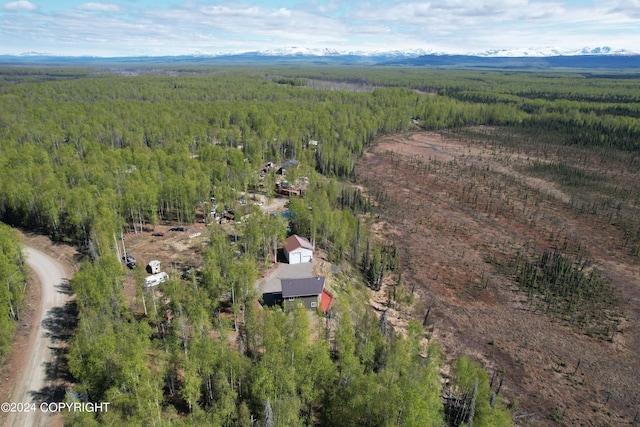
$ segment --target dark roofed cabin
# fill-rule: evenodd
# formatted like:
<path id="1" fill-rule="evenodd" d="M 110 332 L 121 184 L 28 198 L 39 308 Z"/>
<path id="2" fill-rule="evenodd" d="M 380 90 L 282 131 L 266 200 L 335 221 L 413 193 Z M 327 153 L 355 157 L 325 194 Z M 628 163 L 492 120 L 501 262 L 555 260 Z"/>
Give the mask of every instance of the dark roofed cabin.
<path id="1" fill-rule="evenodd" d="M 283 301 L 289 304 L 301 299 L 306 309 L 317 309 L 320 305 L 322 292 L 324 291 L 325 277 L 307 277 L 309 278 L 295 279 L 281 279 Z"/>

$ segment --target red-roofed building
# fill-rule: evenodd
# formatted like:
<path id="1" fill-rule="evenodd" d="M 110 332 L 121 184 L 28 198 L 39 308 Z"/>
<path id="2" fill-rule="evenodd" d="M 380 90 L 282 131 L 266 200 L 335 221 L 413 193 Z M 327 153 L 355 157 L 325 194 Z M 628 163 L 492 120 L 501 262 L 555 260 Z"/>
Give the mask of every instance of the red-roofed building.
<path id="1" fill-rule="evenodd" d="M 298 264 L 312 261 L 314 248 L 312 244 L 305 238 L 297 235 L 292 235 L 285 240 L 284 250 L 284 254 L 289 264 Z"/>

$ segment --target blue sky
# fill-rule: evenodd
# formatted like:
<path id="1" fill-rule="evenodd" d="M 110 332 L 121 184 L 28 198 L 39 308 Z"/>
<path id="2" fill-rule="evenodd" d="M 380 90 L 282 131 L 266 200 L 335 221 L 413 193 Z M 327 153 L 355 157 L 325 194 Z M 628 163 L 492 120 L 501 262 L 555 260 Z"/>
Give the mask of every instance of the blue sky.
<path id="1" fill-rule="evenodd" d="M 2 0 L 0 4 L 0 54 L 20 54 L 26 52 L 38 52 L 59 55 L 127 56 L 148 55 L 175 55 L 199 53 L 241 52 L 293 47 L 334 49 L 339 51 L 417 49 L 434 52 L 475 53 L 493 49 L 549 48 L 574 49 L 603 46 L 640 52 L 640 0 L 595 0 L 589 1 L 535 0 L 313 0 L 309 1 L 287 0 L 116 0 L 106 1 L 58 0 Z"/>

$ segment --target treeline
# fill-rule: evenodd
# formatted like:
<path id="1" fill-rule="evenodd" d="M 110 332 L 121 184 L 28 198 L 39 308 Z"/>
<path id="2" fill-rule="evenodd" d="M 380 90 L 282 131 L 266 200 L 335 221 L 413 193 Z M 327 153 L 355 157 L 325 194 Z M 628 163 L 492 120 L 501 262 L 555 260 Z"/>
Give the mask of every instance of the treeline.
<path id="1" fill-rule="evenodd" d="M 288 77 L 298 77 L 313 80 L 321 80 L 375 87 L 401 87 L 428 93 L 436 93 L 442 96 L 456 97 L 457 93 L 475 93 L 496 96 L 508 94 L 524 98 L 552 101 L 565 100 L 586 102 L 635 103 L 639 100 L 637 74 L 630 74 L 623 71 L 610 73 L 548 72 L 508 71 L 444 70 L 421 68 L 411 68 L 379 67 L 362 69 L 357 67 L 317 67 L 319 68 L 279 69 L 271 72 Z"/>
<path id="2" fill-rule="evenodd" d="M 22 314 L 26 301 L 28 275 L 23 253 L 21 241 L 16 231 L 4 224 L 0 224 L 0 347 L 0 362 L 4 360 L 7 355 L 14 337 L 14 333 L 18 322 L 22 319 Z"/>
<path id="3" fill-rule="evenodd" d="M 622 72 L 618 74 L 540 73 L 524 72 L 427 70 L 416 68 L 403 69 L 400 73 L 396 68 L 379 68 L 365 71 L 343 68 L 332 69 L 330 74 L 326 70 L 308 71 L 287 71 L 286 76 L 304 76 L 308 78 L 354 83 L 360 85 L 367 84 L 373 87 L 402 87 L 437 95 L 448 100 L 454 99 L 462 102 L 454 110 L 438 107 L 435 120 L 433 110 L 417 111 L 422 126 L 427 129 L 438 129 L 478 124 L 511 126 L 524 129 L 537 129 L 548 132 L 561 131 L 563 137 L 568 136 L 573 144 L 588 146 L 604 146 L 630 151 L 637 151 L 640 132 L 640 111 L 637 104 L 640 99 L 640 81 Z M 565 143 L 564 138 L 559 138 L 557 143 Z"/>

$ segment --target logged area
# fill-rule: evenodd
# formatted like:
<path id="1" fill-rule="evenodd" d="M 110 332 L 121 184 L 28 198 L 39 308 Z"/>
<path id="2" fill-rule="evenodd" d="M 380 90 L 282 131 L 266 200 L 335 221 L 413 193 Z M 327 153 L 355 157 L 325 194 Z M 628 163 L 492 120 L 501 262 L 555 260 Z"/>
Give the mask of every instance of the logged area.
<path id="1" fill-rule="evenodd" d="M 400 253 L 405 288 L 413 288 L 418 295 L 411 314 L 425 320 L 430 337 L 438 340 L 449 357 L 467 353 L 487 367 L 490 374 L 504 379 L 502 389 L 513 409 L 514 421 L 521 425 L 625 425 L 637 415 L 640 392 L 640 340 L 637 331 L 640 318 L 640 269 L 636 248 L 629 244 L 627 225 L 638 218 L 640 178 L 629 153 L 593 151 L 575 146 L 549 144 L 497 128 L 477 127 L 455 132 L 416 132 L 384 137 L 375 142 L 356 167 L 357 180 L 379 204 L 373 227 L 385 240 L 396 242 Z"/>

